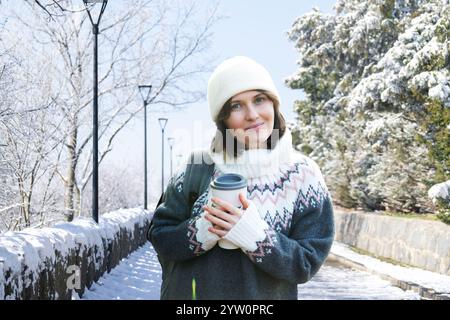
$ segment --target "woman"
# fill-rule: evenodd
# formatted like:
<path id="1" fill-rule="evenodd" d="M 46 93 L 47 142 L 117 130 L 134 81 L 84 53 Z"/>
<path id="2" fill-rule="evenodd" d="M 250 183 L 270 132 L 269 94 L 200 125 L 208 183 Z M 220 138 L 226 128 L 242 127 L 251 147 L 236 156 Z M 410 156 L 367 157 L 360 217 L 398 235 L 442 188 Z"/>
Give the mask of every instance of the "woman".
<path id="1" fill-rule="evenodd" d="M 212 161 L 213 171 L 201 170 L 194 175 L 187 175 L 189 164 L 180 170 L 170 181 L 162 203 L 155 211 L 150 237 L 163 267 L 162 299 L 190 299 L 194 297 L 200 299 L 297 299 L 297 284 L 307 282 L 319 269 L 328 255 L 333 240 L 334 230 L 332 201 L 319 168 L 314 161 L 293 149 L 290 132 L 280 111 L 280 101 L 278 92 L 267 70 L 250 58 L 238 56 L 225 61 L 217 67 L 211 76 L 208 85 L 208 102 L 212 118 L 218 129 L 207 156 Z M 242 210 L 220 199 L 212 198 L 215 208 L 207 205 L 210 189 L 207 184 L 200 192 L 191 210 L 186 191 L 192 189 L 193 179 L 205 178 L 209 180 L 223 173 L 239 173 L 247 179 L 247 194 L 240 194 Z M 216 244 L 223 238 L 240 248 L 236 250 L 226 250 Z"/>

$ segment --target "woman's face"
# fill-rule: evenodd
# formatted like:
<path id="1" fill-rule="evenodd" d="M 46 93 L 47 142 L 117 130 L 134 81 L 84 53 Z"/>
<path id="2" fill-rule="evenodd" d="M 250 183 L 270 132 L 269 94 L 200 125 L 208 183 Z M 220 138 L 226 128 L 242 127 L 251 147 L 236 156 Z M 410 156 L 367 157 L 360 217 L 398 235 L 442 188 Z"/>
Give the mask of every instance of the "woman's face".
<path id="1" fill-rule="evenodd" d="M 266 141 L 270 136 L 273 130 L 274 124 L 274 106 L 272 101 L 265 94 L 258 91 L 245 91 L 233 96 L 231 102 L 231 112 L 229 118 L 224 121 L 227 128 L 232 129 L 232 135 L 235 136 L 238 141 L 243 144 L 249 149 L 254 149 L 263 147 Z"/>

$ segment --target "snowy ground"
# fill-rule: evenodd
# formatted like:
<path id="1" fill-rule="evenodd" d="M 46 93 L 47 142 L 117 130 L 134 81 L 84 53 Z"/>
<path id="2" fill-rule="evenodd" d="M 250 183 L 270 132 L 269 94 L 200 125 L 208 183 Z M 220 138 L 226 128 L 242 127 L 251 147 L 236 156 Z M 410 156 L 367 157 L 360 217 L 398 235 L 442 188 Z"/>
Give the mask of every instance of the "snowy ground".
<path id="1" fill-rule="evenodd" d="M 87 291 L 83 294 L 83 299 L 90 300 L 133 300 L 137 299 L 150 300 L 159 300 L 160 296 L 161 270 L 155 251 L 148 241 L 146 244 L 128 256 L 128 258 L 122 260 L 120 264 L 109 273 L 105 275 Z"/>
<path id="2" fill-rule="evenodd" d="M 397 287 L 392 286 L 390 282 L 379 277 L 366 272 L 358 271 L 339 265 L 331 265 L 326 263 L 312 279 L 312 280 L 302 285 L 298 285 L 298 299 L 301 300 L 419 300 L 420 296 L 416 293 L 412 291 L 405 291 Z"/>
<path id="3" fill-rule="evenodd" d="M 450 276 L 448 276 L 416 268 L 403 267 L 384 262 L 369 256 L 359 254 L 353 251 L 347 246 L 338 242 L 334 242 L 331 251 L 335 255 L 340 256 L 364 266 L 365 268 L 373 273 L 387 275 L 395 279 L 402 280 L 417 284 L 423 287 L 432 289 L 437 292 L 441 293 L 445 293 L 450 296 Z"/>
<path id="4" fill-rule="evenodd" d="M 159 299 L 160 295 L 161 270 L 155 253 L 150 243 L 147 243 L 124 260 L 114 269 L 103 277 L 83 295 L 83 299 L 90 300 L 123 300 L 146 299 Z M 327 264 L 323 266 L 316 276 L 309 282 L 299 286 L 299 299 L 332 299 L 336 300 L 353 299 L 384 299 L 388 300 L 419 299 L 418 294 L 411 291 L 404 291 L 399 288 L 392 286 L 389 282 L 369 273 L 354 270 L 338 265 Z"/>

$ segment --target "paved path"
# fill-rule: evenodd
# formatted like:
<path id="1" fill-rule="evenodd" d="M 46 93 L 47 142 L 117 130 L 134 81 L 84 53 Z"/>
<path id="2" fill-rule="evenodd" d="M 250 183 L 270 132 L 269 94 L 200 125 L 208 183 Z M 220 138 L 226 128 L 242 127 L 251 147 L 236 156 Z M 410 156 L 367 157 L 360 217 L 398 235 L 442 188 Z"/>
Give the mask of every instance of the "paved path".
<path id="1" fill-rule="evenodd" d="M 404 291 L 397 287 L 392 286 L 389 282 L 371 274 L 354 270 L 338 265 L 326 263 L 313 279 L 305 284 L 299 285 L 299 299 L 325 299 L 342 300 L 355 299 L 364 300 L 368 299 L 375 300 L 382 299 L 386 300 L 419 299 L 418 294 L 410 291 Z M 159 299 L 160 295 L 161 270 L 155 252 L 149 242 L 124 260 L 108 274 L 103 277 L 83 295 L 83 299 L 91 300 L 102 299 L 110 300 L 121 299 L 125 300 L 134 299 Z"/>

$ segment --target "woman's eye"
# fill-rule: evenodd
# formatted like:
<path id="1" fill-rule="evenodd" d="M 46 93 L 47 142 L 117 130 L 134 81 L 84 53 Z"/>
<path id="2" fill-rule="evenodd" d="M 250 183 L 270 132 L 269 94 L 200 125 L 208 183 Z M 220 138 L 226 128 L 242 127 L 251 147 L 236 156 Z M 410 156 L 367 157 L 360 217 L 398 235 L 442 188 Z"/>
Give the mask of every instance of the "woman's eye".
<path id="1" fill-rule="evenodd" d="M 231 110 L 239 110 L 240 108 L 240 104 L 239 103 L 235 103 L 231 105 Z"/>
<path id="2" fill-rule="evenodd" d="M 265 98 L 263 97 L 258 97 L 255 99 L 255 103 L 258 104 L 260 104 L 264 102 L 265 100 Z"/>

